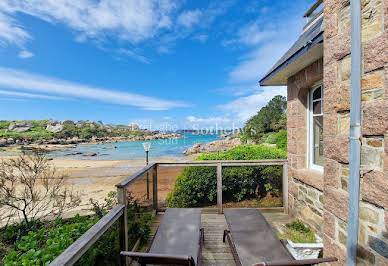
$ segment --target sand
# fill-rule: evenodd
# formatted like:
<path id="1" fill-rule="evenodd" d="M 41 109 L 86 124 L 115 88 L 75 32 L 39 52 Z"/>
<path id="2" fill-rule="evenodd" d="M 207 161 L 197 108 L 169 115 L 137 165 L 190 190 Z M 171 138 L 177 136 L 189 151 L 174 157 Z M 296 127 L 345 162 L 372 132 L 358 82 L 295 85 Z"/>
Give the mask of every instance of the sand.
<path id="1" fill-rule="evenodd" d="M 85 214 L 90 213 L 91 204 L 90 203 L 90 198 L 99 202 L 103 202 L 109 191 L 116 191 L 115 185 L 145 166 L 144 160 L 137 159 L 133 160 L 98 160 L 82 159 L 60 158 L 54 158 L 49 162 L 57 169 L 57 173 L 65 175 L 66 185 L 72 188 L 76 192 L 80 193 L 81 201 L 80 206 L 64 216 L 71 216 L 76 213 Z M 164 200 L 169 192 L 173 189 L 176 177 L 182 172 L 183 167 L 159 167 L 158 172 L 158 198 L 161 206 L 164 206 Z M 140 202 L 146 200 L 146 175 L 128 189 L 133 192 L 133 196 Z M 185 160 L 189 158 L 182 157 L 174 159 L 166 158 L 158 158 L 153 161 L 171 162 Z M 149 175 L 150 201 L 152 203 L 152 179 L 151 174 Z M 14 157 L 16 156 L 2 156 L 0 160 Z"/>

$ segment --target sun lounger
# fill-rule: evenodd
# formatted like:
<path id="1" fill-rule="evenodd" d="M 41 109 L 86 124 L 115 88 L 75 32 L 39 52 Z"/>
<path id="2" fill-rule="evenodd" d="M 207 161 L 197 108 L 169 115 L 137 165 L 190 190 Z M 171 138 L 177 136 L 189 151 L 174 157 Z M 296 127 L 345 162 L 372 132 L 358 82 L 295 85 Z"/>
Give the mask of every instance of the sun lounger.
<path id="1" fill-rule="evenodd" d="M 296 260 L 281 241 L 277 237 L 264 217 L 258 209 L 250 209 L 225 209 L 224 212 L 229 229 L 224 231 L 223 242 L 227 240 L 230 246 L 236 265 L 248 266 L 255 265 L 311 265 L 325 262 L 336 261 L 336 258 L 329 258 L 302 260 Z"/>
<path id="2" fill-rule="evenodd" d="M 201 218 L 201 209 L 195 208 L 168 208 L 164 215 L 161 223 L 152 241 L 151 245 L 146 253 L 121 251 L 121 255 L 130 257 L 137 261 L 142 265 L 153 264 L 169 264 L 188 265 L 193 266 L 201 264 L 201 260 L 202 246 L 204 239 L 203 229 L 200 228 Z"/>

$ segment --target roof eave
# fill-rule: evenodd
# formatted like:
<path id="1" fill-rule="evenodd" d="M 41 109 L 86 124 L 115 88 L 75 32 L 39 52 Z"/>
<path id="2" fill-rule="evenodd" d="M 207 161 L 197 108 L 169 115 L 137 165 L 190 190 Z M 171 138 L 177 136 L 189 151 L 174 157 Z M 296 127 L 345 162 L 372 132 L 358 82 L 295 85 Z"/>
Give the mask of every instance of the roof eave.
<path id="1" fill-rule="evenodd" d="M 287 80 L 284 80 L 278 84 L 276 83 L 271 83 L 270 81 L 282 70 L 292 63 L 298 58 L 316 45 L 321 42 L 323 42 L 323 32 L 322 32 L 317 35 L 317 36 L 296 52 L 275 69 L 262 78 L 259 82 L 260 86 L 282 86 L 287 85 Z"/>

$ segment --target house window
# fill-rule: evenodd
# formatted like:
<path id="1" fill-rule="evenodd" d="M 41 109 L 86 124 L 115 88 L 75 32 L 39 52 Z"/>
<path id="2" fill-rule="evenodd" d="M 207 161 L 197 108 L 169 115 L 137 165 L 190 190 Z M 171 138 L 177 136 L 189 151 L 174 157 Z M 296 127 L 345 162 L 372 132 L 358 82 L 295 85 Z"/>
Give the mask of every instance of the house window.
<path id="1" fill-rule="evenodd" d="M 310 168 L 319 170 L 323 170 L 323 92 L 322 85 L 312 88 L 309 97 L 309 117 L 310 115 L 309 124 L 309 139 L 310 147 L 309 151 L 310 155 Z"/>

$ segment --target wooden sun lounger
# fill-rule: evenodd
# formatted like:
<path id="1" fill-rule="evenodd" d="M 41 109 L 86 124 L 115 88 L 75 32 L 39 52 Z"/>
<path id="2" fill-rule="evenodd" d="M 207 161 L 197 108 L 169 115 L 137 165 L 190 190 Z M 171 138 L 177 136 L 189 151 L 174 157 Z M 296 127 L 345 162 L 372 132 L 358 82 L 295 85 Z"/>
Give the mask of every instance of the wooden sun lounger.
<path id="1" fill-rule="evenodd" d="M 204 234 L 203 229 L 200 228 L 202 210 L 198 208 L 168 208 L 165 213 L 157 231 L 147 252 L 148 253 L 132 252 L 123 251 L 119 254 L 133 258 L 143 266 L 149 264 L 173 264 L 194 266 L 197 265 L 201 265 L 202 247 L 204 239 Z"/>
<path id="2" fill-rule="evenodd" d="M 224 231 L 223 242 L 227 240 L 231 249 L 236 265 L 240 266 L 263 265 L 270 265 L 274 266 L 287 265 L 313 265 L 319 263 L 334 261 L 337 261 L 337 258 L 329 258 L 302 260 L 296 260 L 281 241 L 277 237 L 264 217 L 258 209 L 247 209 L 225 209 L 224 213 L 229 229 Z"/>

